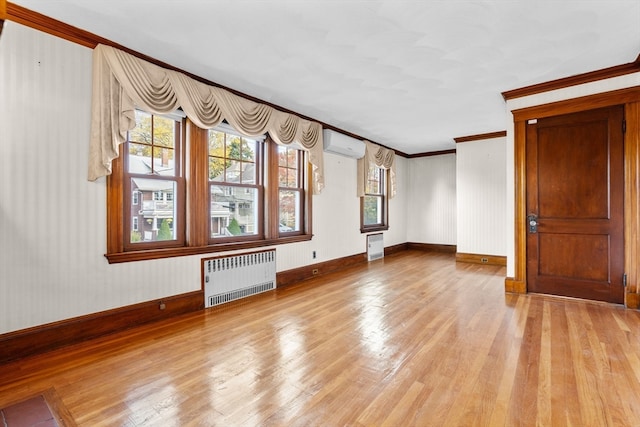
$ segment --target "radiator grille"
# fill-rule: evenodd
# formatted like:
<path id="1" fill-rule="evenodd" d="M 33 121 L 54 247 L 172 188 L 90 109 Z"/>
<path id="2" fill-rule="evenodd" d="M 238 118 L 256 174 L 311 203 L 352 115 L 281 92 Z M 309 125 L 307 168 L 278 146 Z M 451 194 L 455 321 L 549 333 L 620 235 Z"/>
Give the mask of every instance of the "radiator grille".
<path id="1" fill-rule="evenodd" d="M 368 261 L 371 261 L 383 258 L 384 256 L 384 248 L 383 233 L 367 235 L 367 257 Z"/>
<path id="2" fill-rule="evenodd" d="M 216 258 L 203 259 L 203 276 L 205 295 L 205 307 L 211 307 L 260 293 L 275 289 L 276 285 L 276 279 L 275 250 L 248 253 Z"/>

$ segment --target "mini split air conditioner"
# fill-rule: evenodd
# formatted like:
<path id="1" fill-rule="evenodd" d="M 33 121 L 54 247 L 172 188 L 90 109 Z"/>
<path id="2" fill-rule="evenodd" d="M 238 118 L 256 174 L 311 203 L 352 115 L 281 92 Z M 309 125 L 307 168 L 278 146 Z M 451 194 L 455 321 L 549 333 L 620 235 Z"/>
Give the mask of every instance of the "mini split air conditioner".
<path id="1" fill-rule="evenodd" d="M 329 129 L 324 129 L 323 131 L 324 151 L 340 155 L 357 159 L 362 158 L 365 153 L 365 143 L 362 141 Z"/>

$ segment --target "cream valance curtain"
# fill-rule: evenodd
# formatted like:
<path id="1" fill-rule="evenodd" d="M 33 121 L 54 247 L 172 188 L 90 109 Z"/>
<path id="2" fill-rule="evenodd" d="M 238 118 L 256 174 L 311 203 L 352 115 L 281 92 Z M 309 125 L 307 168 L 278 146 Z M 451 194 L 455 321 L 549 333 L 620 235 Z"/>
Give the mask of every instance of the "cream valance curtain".
<path id="1" fill-rule="evenodd" d="M 365 156 L 357 161 L 357 185 L 358 197 L 365 196 L 365 188 L 367 180 L 367 176 L 370 165 L 374 165 L 381 168 L 389 170 L 389 198 L 393 198 L 396 194 L 395 158 L 395 152 L 365 140 Z"/>
<path id="2" fill-rule="evenodd" d="M 97 45 L 93 54 L 93 88 L 91 132 L 88 179 L 92 181 L 111 173 L 111 161 L 119 155 L 119 147 L 126 139 L 127 131 L 135 127 L 135 107 L 156 114 L 170 113 L 181 107 L 188 118 L 201 128 L 208 129 L 218 125 L 225 119 L 238 131 L 246 136 L 257 136 L 268 132 L 276 143 L 286 145 L 297 142 L 299 146 L 309 152 L 309 160 L 313 167 L 313 190 L 317 195 L 324 187 L 322 127 L 319 123 L 309 121 L 233 94 L 226 90 L 205 84 L 176 71 L 165 69 L 110 46 Z"/>

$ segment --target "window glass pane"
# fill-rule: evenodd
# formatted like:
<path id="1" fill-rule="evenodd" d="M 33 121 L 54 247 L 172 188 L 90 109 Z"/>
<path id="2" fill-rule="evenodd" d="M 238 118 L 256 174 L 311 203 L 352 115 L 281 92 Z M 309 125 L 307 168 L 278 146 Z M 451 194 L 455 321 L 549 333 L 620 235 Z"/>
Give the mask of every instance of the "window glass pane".
<path id="1" fill-rule="evenodd" d="M 241 159 L 244 161 L 255 162 L 256 156 L 255 152 L 256 150 L 256 141 L 244 138 L 242 138 L 242 142 L 241 151 L 242 149 Z"/>
<path id="2" fill-rule="evenodd" d="M 256 184 L 257 179 L 255 162 L 256 158 L 257 141 L 237 136 L 214 130 L 209 130 L 209 177 L 210 181 L 249 184 Z"/>
<path id="3" fill-rule="evenodd" d="M 236 160 L 230 160 L 226 162 L 225 177 L 224 182 L 235 183 L 240 183 L 240 179 L 242 163 Z"/>
<path id="4" fill-rule="evenodd" d="M 279 231 L 281 232 L 300 231 L 300 202 L 301 195 L 300 191 L 292 190 L 281 190 L 279 192 Z"/>
<path id="5" fill-rule="evenodd" d="M 210 233 L 212 238 L 226 238 L 236 236 L 256 235 L 258 232 L 258 192 L 256 188 L 237 186 L 211 185 L 210 188 L 211 201 L 210 210 Z"/>
<path id="6" fill-rule="evenodd" d="M 141 144 L 129 143 L 128 168 L 129 173 L 142 174 L 152 174 L 152 161 L 151 154 L 152 150 L 151 146 L 143 145 Z"/>
<path id="7" fill-rule="evenodd" d="M 294 168 L 296 169 L 299 150 L 280 145 L 278 148 L 279 166 Z"/>
<path id="8" fill-rule="evenodd" d="M 370 194 L 382 194 L 381 189 L 381 169 L 377 167 L 370 167 L 368 171 L 368 176 L 365 191 L 365 193 Z"/>
<path id="9" fill-rule="evenodd" d="M 241 137 L 227 134 L 226 137 L 227 150 L 226 155 L 227 158 L 236 159 L 242 159 L 242 148 L 243 142 Z"/>
<path id="10" fill-rule="evenodd" d="M 148 144 L 152 144 L 152 135 L 151 114 L 137 110 L 136 109 L 135 115 L 136 123 L 136 127 L 129 131 L 129 141 L 140 143 Z"/>
<path id="11" fill-rule="evenodd" d="M 138 205 L 131 205 L 131 213 L 133 228 L 131 232 L 130 243 L 169 240 L 175 240 L 176 220 L 175 203 L 176 181 L 141 178 L 131 178 L 131 192 L 138 194 Z"/>
<path id="12" fill-rule="evenodd" d="M 382 197 L 378 196 L 364 196 L 363 215 L 363 225 L 373 225 L 382 223 Z"/>
<path id="13" fill-rule="evenodd" d="M 224 181 L 225 176 L 224 172 L 225 168 L 225 163 L 226 165 L 225 159 L 218 157 L 209 157 L 209 179 L 213 181 Z"/>
<path id="14" fill-rule="evenodd" d="M 246 184 L 256 184 L 256 170 L 255 163 L 250 163 L 242 162 L 242 174 L 241 183 Z"/>
<path id="15" fill-rule="evenodd" d="M 153 144 L 157 146 L 168 147 L 173 148 L 175 141 L 175 120 L 163 117 L 157 116 L 153 116 Z"/>
<path id="16" fill-rule="evenodd" d="M 141 111 L 136 111 L 136 127 L 128 133 L 128 172 L 136 174 L 157 174 L 167 176 L 175 176 L 175 168 L 176 122 L 172 119 L 155 116 Z"/>
<path id="17" fill-rule="evenodd" d="M 156 174 L 164 176 L 175 176 L 174 157 L 174 150 L 169 148 L 154 146 L 153 150 L 154 156 L 154 162 L 153 169 Z"/>
<path id="18" fill-rule="evenodd" d="M 285 147 L 283 146 L 278 146 L 279 177 L 279 187 L 286 187 L 295 188 L 299 187 L 298 178 L 298 157 L 300 154 L 299 150 Z"/>
<path id="19" fill-rule="evenodd" d="M 209 155 L 211 156 L 224 157 L 224 147 L 225 133 L 213 130 L 209 130 L 208 134 L 209 138 Z"/>

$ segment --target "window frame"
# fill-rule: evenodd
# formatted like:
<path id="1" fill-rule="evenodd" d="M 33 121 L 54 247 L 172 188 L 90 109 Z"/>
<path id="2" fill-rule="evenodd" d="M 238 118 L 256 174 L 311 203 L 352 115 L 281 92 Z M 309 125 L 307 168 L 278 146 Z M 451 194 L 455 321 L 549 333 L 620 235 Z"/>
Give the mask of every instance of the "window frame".
<path id="1" fill-rule="evenodd" d="M 184 161 L 183 153 L 185 144 L 184 125 L 184 120 L 173 115 L 156 115 L 146 112 L 142 112 L 150 115 L 153 127 L 154 117 L 160 117 L 164 119 L 174 120 L 174 175 L 161 176 L 156 174 L 142 174 L 130 172 L 128 151 L 130 142 L 128 137 L 121 147 L 119 158 L 123 157 L 122 179 L 123 193 L 124 200 L 133 200 L 131 181 L 135 178 L 168 182 L 174 181 L 175 185 L 174 204 L 174 225 L 177 221 L 178 226 L 174 231 L 175 239 L 169 240 L 160 240 L 145 242 L 133 242 L 128 238 L 125 230 L 133 230 L 131 213 L 133 205 L 122 204 L 124 222 L 123 226 L 122 247 L 125 252 L 181 247 L 185 245 L 185 232 L 186 224 Z M 166 192 L 162 190 L 153 190 L 151 200 L 162 202 L 166 201 Z M 141 193 L 138 198 L 139 206 L 144 206 L 144 198 Z M 152 149 L 156 146 L 152 145 Z"/>
<path id="2" fill-rule="evenodd" d="M 243 136 L 232 128 L 228 126 L 221 126 L 215 129 L 207 130 L 207 177 L 208 187 L 207 196 L 208 200 L 207 213 L 208 245 L 213 246 L 221 244 L 264 239 L 265 220 L 264 211 L 266 202 L 265 197 L 264 167 L 265 161 L 265 144 L 262 138 L 251 138 Z M 249 190 L 254 189 L 256 192 L 255 202 L 258 203 L 258 209 L 256 221 L 257 229 L 255 234 L 249 235 L 230 237 L 212 237 L 210 209 L 212 203 L 210 190 L 212 186 L 218 186 L 225 187 L 225 195 L 229 196 L 233 196 L 234 191 L 226 191 L 235 188 Z M 210 130 L 221 132 L 225 134 L 225 146 L 226 144 L 226 136 L 230 135 L 244 139 L 248 139 L 255 141 L 254 156 L 253 164 L 254 164 L 254 184 L 228 181 L 224 177 L 223 180 L 212 180 L 209 175 L 209 159 L 210 159 L 208 134 Z M 216 156 L 224 160 L 244 162 L 240 159 L 234 159 L 231 157 L 222 157 Z M 234 209 L 241 209 L 237 205 Z"/>
<path id="3" fill-rule="evenodd" d="M 367 180 L 364 184 L 365 190 L 365 195 L 360 197 L 360 232 L 365 233 L 388 230 L 389 226 L 388 215 L 389 170 L 375 165 L 369 165 L 368 170 L 371 168 L 375 168 L 379 170 L 380 181 L 379 186 L 379 193 L 371 193 L 367 192 L 369 188 Z M 366 197 L 378 197 L 382 199 L 380 205 L 382 210 L 381 215 L 381 222 L 373 224 L 365 224 L 365 201 Z"/>
<path id="4" fill-rule="evenodd" d="M 125 210 L 131 207 L 132 197 L 129 183 L 125 178 L 125 155 L 119 156 L 112 161 L 112 173 L 106 178 L 107 208 L 107 249 L 105 256 L 109 263 L 119 263 L 212 253 L 235 250 L 255 248 L 312 240 L 312 167 L 308 160 L 308 152 L 301 150 L 304 190 L 301 217 L 302 226 L 299 232 L 280 234 L 279 229 L 278 195 L 277 144 L 266 134 L 263 164 L 264 187 L 262 215 L 260 222 L 263 228 L 263 233 L 255 238 L 209 243 L 209 218 L 208 131 L 198 127 L 186 117 L 181 122 L 181 157 L 179 161 L 182 172 L 180 178 L 184 183 L 184 191 L 173 196 L 184 201 L 182 210 L 176 214 L 181 214 L 184 220 L 180 222 L 184 229 L 175 231 L 185 237 L 179 244 L 172 241 L 164 241 L 143 247 L 126 244 L 125 234 L 131 232 L 131 214 Z M 126 153 L 124 146 L 120 153 Z"/>
<path id="5" fill-rule="evenodd" d="M 304 167 L 307 154 L 302 150 L 297 149 L 296 147 L 284 146 L 275 146 L 275 162 L 276 166 L 272 166 L 278 170 L 277 189 L 276 197 L 278 201 L 278 210 L 277 214 L 278 232 L 278 236 L 289 236 L 303 234 L 305 221 L 306 211 L 304 202 L 306 197 L 311 197 L 308 192 L 309 184 L 305 189 L 305 183 L 310 181 L 305 178 L 308 173 Z M 299 227 L 290 231 L 284 231 L 280 230 L 282 223 L 280 216 L 280 195 L 281 191 L 287 191 L 294 192 L 299 194 L 299 201 L 296 207 L 297 213 L 296 219 L 299 223 Z M 283 166 L 279 163 L 280 149 L 284 147 L 286 150 L 293 149 L 298 151 L 295 167 L 291 167 L 287 164 L 286 169 L 295 170 L 297 186 L 280 186 L 280 170 Z"/>

